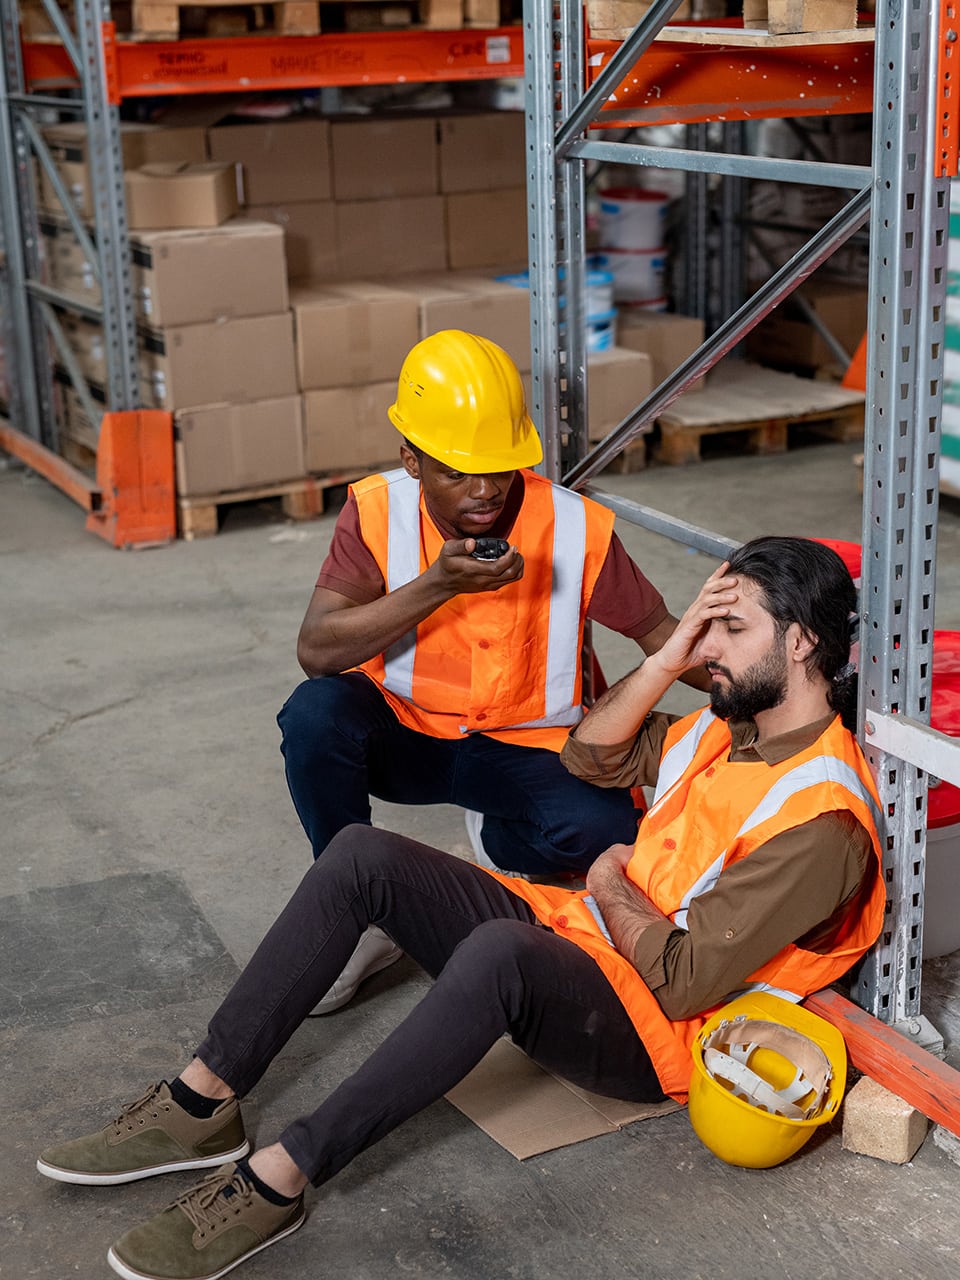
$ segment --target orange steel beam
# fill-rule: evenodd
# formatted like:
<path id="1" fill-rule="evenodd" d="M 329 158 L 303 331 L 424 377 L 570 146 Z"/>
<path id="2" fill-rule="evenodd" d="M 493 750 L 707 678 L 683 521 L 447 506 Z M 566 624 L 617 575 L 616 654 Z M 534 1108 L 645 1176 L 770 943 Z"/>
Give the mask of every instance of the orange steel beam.
<path id="1" fill-rule="evenodd" d="M 832 990 L 823 990 L 808 997 L 804 1002 L 805 1007 L 837 1027 L 843 1035 L 852 1065 L 882 1085 L 935 1122 L 960 1136 L 960 1073 L 929 1052 L 915 1045 L 907 1038 Z"/>
<path id="2" fill-rule="evenodd" d="M 957 73 L 960 56 L 957 47 L 960 30 L 956 0 L 941 0 L 939 54 L 937 66 L 938 82 L 938 122 L 940 133 L 940 144 L 935 177 L 952 177 L 958 174 L 958 151 L 960 147 L 960 77 Z"/>
<path id="3" fill-rule="evenodd" d="M 691 38 L 671 40 L 668 28 L 642 55 L 598 115 L 594 126 L 607 128 L 672 123 L 688 123 L 872 112 L 874 51 L 871 29 L 856 38 L 832 44 L 822 38 L 815 43 L 792 43 L 792 38 L 769 38 L 765 44 L 736 43 L 749 38 L 740 26 L 729 25 L 729 44 L 720 33 L 701 43 L 694 39 L 695 27 L 681 27 Z M 591 82 L 620 47 L 618 42 L 588 39 L 587 58 Z"/>
<path id="4" fill-rule="evenodd" d="M 98 484 L 60 456 L 5 422 L 0 421 L 0 448 L 19 459 L 58 488 L 88 512 L 96 511 L 101 503 L 101 492 Z"/>
<path id="5" fill-rule="evenodd" d="M 273 90 L 312 87 L 517 77 L 523 74 L 523 27 L 447 31 L 415 30 L 288 37 L 276 36 L 237 37 L 138 43 L 117 39 L 110 23 L 103 30 L 111 101 L 145 96 Z M 58 43 L 23 42 L 25 79 L 32 90 L 49 89 L 75 80 L 69 58 Z"/>

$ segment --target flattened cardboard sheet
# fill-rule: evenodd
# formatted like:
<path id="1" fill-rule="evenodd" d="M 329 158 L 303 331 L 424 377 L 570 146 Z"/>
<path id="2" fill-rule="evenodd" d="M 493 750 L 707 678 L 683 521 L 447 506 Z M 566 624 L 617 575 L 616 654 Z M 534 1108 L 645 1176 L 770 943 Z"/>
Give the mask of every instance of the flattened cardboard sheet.
<path id="1" fill-rule="evenodd" d="M 501 1039 L 470 1074 L 445 1096 L 449 1101 L 506 1150 L 521 1160 L 593 1137 L 617 1131 L 628 1123 L 670 1113 L 680 1108 L 673 1100 L 652 1104 L 629 1103 L 592 1094 L 558 1078 L 539 1067 L 509 1040 Z"/>

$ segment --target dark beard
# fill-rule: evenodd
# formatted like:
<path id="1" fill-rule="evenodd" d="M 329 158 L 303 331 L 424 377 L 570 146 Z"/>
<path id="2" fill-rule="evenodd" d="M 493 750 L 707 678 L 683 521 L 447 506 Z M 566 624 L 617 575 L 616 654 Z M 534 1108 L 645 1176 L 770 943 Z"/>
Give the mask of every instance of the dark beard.
<path id="1" fill-rule="evenodd" d="M 767 655 L 736 680 L 732 679 L 729 672 L 723 669 L 729 683 L 724 687 L 715 682 L 711 688 L 711 711 L 721 719 L 737 721 L 754 719 L 758 713 L 774 708 L 782 703 L 787 694 L 787 669 L 785 657 L 773 647 Z"/>

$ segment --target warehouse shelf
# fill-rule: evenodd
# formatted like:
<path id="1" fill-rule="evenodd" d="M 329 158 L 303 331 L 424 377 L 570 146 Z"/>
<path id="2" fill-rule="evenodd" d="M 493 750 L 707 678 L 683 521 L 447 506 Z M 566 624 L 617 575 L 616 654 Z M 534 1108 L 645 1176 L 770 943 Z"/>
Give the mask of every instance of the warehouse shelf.
<path id="1" fill-rule="evenodd" d="M 112 22 L 100 26 L 105 58 L 108 99 L 114 105 L 127 98 L 234 92 L 276 91 L 331 86 L 339 87 L 520 77 L 523 73 L 523 35 L 521 27 L 445 30 L 408 29 L 384 32 L 322 34 L 317 36 L 247 36 L 142 42 L 118 38 Z M 61 88 L 78 82 L 72 61 L 62 44 L 53 40 L 28 40 L 23 43 L 24 79 L 33 92 Z"/>

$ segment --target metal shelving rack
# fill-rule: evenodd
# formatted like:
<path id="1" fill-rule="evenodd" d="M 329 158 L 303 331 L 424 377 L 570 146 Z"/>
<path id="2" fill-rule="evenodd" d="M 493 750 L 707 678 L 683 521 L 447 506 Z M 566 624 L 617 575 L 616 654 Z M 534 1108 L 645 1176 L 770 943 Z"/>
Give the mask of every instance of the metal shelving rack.
<path id="1" fill-rule="evenodd" d="M 549 475 L 588 492 L 625 518 L 722 559 L 732 544 L 725 538 L 588 486 L 590 480 L 684 390 L 734 348 L 744 335 L 861 227 L 871 224 L 871 259 L 864 488 L 860 725 L 887 817 L 884 869 L 888 887 L 888 920 L 879 944 L 860 970 L 854 995 L 861 1006 L 925 1045 L 938 1039 L 919 1011 L 927 773 L 960 783 L 960 744 L 929 729 L 938 492 L 939 435 L 950 178 L 957 170 L 957 117 L 952 85 L 952 7 L 917 1 L 879 6 L 874 59 L 868 32 L 842 43 L 812 36 L 758 49 L 720 32 L 710 50 L 683 42 L 690 32 L 664 31 L 678 0 L 655 0 L 632 35 L 619 46 L 585 41 L 579 0 L 527 0 L 526 93 L 533 351 L 533 416 L 546 430 Z M 583 169 L 586 160 L 680 169 L 695 179 L 706 173 L 846 188 L 846 205 L 603 441 L 588 451 L 585 436 L 588 382 L 583 332 Z M 741 155 L 730 123 L 752 117 L 858 112 L 872 108 L 875 122 L 871 168 Z M 727 153 L 591 139 L 589 125 L 660 123 L 668 119 L 689 124 L 723 120 Z M 778 81 L 780 98 L 765 105 L 729 89 L 743 73 L 745 56 L 756 79 Z M 786 67 L 777 61 L 786 48 L 798 62 Z M 868 78 L 873 83 L 873 102 L 864 102 Z M 735 302 L 735 288 L 727 284 L 724 297 Z M 870 60 L 878 70 L 869 78 L 863 72 Z M 803 64 L 803 92 L 794 73 Z"/>
<path id="2" fill-rule="evenodd" d="M 17 418 L 37 447 L 54 448 L 49 382 L 49 335 L 61 355 L 57 309 L 71 304 L 41 284 L 29 169 L 33 155 L 57 181 L 32 117 L 40 107 L 74 110 L 89 122 L 94 169 L 96 259 L 105 296 L 100 314 L 109 343 L 109 409 L 132 410 L 136 407 L 135 336 L 130 300 L 117 108 L 124 97 L 524 75 L 526 88 L 534 416 L 544 432 L 546 473 L 580 489 L 688 385 L 735 347 L 743 335 L 859 229 L 870 223 L 872 248 L 865 468 L 861 726 L 889 816 L 885 868 L 889 889 L 888 929 L 859 979 L 856 995 L 862 1006 L 921 1040 L 934 1038 L 919 1013 L 927 772 L 960 785 L 960 746 L 929 729 L 948 186 L 957 165 L 957 114 L 952 87 L 953 11 L 947 0 L 881 4 L 874 31 L 839 39 L 784 38 L 758 48 L 732 22 L 707 46 L 695 31 L 663 30 L 679 0 L 655 0 L 642 23 L 623 44 L 585 40 L 581 0 L 527 0 L 523 29 L 137 43 L 118 42 L 105 0 L 78 0 L 76 37 L 53 0 L 42 0 L 62 43 L 20 43 L 16 0 L 0 0 L 3 54 L 0 114 L 0 207 L 5 255 L 1 276 Z M 587 160 L 682 169 L 694 190 L 710 173 L 724 176 L 724 224 L 735 237 L 738 180 L 757 176 L 851 190 L 846 205 L 741 307 L 736 272 L 726 272 L 721 295 L 735 310 L 696 352 L 600 445 L 587 452 L 587 372 L 584 333 L 584 164 Z M 790 117 L 873 112 L 873 160 L 870 168 L 741 155 L 739 122 L 764 115 Z M 721 558 L 731 543 L 716 534 L 590 488 L 593 495 L 624 517 Z M 687 123 L 686 150 L 595 140 L 588 126 Z M 724 152 L 707 151 L 700 140 L 708 121 L 723 121 Z M 73 86 L 70 98 L 49 96 Z"/>

